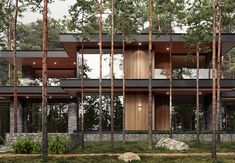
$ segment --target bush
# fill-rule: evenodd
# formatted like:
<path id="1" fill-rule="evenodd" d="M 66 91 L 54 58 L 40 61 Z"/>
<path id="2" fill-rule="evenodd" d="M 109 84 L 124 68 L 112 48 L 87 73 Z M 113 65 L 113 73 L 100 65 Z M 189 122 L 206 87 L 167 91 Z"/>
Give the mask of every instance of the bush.
<path id="1" fill-rule="evenodd" d="M 61 154 L 65 153 L 68 149 L 69 145 L 69 141 L 68 137 L 64 136 L 60 136 L 56 135 L 58 136 L 50 136 L 48 142 L 48 152 L 51 154 Z"/>
<path id="2" fill-rule="evenodd" d="M 13 142 L 12 147 L 15 153 L 20 154 L 31 154 L 33 151 L 33 141 L 31 141 L 29 137 L 24 137 L 26 138 L 17 139 L 17 140 Z"/>
<path id="3" fill-rule="evenodd" d="M 21 154 L 29 154 L 33 153 L 35 154 L 40 153 L 41 149 L 41 144 L 39 140 L 32 140 L 28 137 L 24 137 L 24 138 L 17 139 L 17 140 L 13 142 L 12 147 L 14 151 L 14 153 Z M 69 141 L 68 137 L 64 136 L 49 136 L 48 141 L 48 153 L 53 154 L 61 154 L 65 153 L 68 149 L 69 145 Z"/>
<path id="4" fill-rule="evenodd" d="M 5 143 L 4 139 L 0 136 L 0 145 L 3 145 Z"/>
<path id="5" fill-rule="evenodd" d="M 40 141 L 36 140 L 37 141 L 33 141 L 33 146 L 32 153 L 36 154 L 39 153 L 40 153 L 41 149 L 41 145 Z"/>

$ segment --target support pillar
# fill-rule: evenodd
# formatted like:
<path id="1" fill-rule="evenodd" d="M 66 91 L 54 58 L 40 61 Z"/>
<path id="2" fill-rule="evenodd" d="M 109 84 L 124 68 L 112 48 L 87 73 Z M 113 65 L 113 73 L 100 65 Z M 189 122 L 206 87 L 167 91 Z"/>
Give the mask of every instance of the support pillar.
<path id="1" fill-rule="evenodd" d="M 72 133 L 77 130 L 77 123 L 78 125 L 77 120 L 77 104 L 75 103 L 72 103 L 68 104 L 68 133 Z"/>
<path id="2" fill-rule="evenodd" d="M 22 115 L 22 106 L 18 100 L 17 107 L 18 107 L 17 118 L 17 133 L 22 133 L 23 131 Z M 14 114 L 14 106 L 13 101 L 11 101 L 9 106 L 10 108 L 10 133 L 14 133 L 14 121 L 15 123 Z"/>

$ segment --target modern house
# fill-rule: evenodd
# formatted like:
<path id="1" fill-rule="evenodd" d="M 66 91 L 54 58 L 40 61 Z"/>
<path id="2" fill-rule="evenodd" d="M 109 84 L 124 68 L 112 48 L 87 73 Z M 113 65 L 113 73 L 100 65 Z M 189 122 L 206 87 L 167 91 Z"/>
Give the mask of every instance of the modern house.
<path id="1" fill-rule="evenodd" d="M 48 56 L 48 76 L 53 84 L 48 86 L 48 91 L 49 103 L 56 101 L 62 101 L 68 104 L 68 132 L 72 132 L 78 128 L 78 112 L 79 102 L 78 98 L 81 92 L 81 79 L 78 78 L 81 52 L 81 38 L 75 34 L 60 34 L 60 41 L 65 51 L 49 51 Z M 141 34 L 135 36 L 131 43 L 126 43 L 125 65 L 126 91 L 126 111 L 126 124 L 125 126 L 126 130 L 148 130 L 148 79 L 149 75 L 148 58 L 148 34 Z M 170 40 L 169 35 L 163 34 L 153 35 L 153 77 L 152 81 L 153 103 L 153 130 L 169 130 L 169 79 L 170 59 L 169 50 Z M 196 94 L 196 59 L 195 50 L 189 47 L 185 41 L 182 34 L 173 34 L 172 53 L 173 81 L 172 80 L 173 96 L 173 112 L 177 104 L 195 104 Z M 23 80 L 17 90 L 18 96 L 18 132 L 28 132 L 25 128 L 25 122 L 28 117 L 25 115 L 29 103 L 34 101 L 41 102 L 41 89 L 40 82 L 36 84 L 35 79 L 41 78 L 42 70 L 42 51 L 17 51 L 17 63 L 18 69 L 22 71 L 22 76 Z M 202 128 L 206 130 L 210 129 L 212 94 L 211 65 L 212 51 L 207 50 L 200 53 L 199 62 L 200 66 L 199 75 L 199 81 Z M 13 99 L 13 86 L 0 86 L 0 112 L 5 108 L 5 115 L 0 113 L 0 129 L 1 133 L 14 132 Z M 224 114 L 228 111 L 234 110 L 235 103 L 235 79 L 231 79 L 222 75 L 221 84 L 221 95 L 222 109 Z M 92 64 L 94 70 L 99 70 L 99 38 L 95 36 L 88 41 L 84 43 L 84 56 L 93 55 L 95 59 Z M 86 95 L 99 93 L 99 74 L 94 78 L 85 79 L 85 86 L 84 90 Z M 225 56 L 235 45 L 235 36 L 232 34 L 222 34 L 222 56 Z M 103 34 L 103 54 L 110 54 L 110 36 Z M 122 55 L 122 47 L 121 36 L 117 35 L 115 38 L 115 55 Z M 122 94 L 122 77 L 115 77 L 114 86 L 115 94 Z M 0 56 L 9 63 L 13 64 L 13 55 L 12 51 L 1 51 Z M 103 80 L 102 90 L 104 94 L 110 93 L 110 80 L 106 76 Z M 204 45 L 211 49 L 213 42 L 207 42 Z M 109 69 L 109 67 L 104 67 L 104 69 Z M 180 126 L 174 126 L 181 128 Z"/>

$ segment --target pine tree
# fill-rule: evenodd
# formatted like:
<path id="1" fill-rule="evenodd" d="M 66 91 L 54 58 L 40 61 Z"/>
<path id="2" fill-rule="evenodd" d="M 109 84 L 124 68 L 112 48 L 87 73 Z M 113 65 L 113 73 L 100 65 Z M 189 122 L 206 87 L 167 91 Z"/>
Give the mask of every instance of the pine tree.
<path id="1" fill-rule="evenodd" d="M 48 153 L 48 139 L 47 122 L 47 107 L 48 103 L 47 98 L 48 94 L 47 93 L 47 57 L 48 49 L 47 45 L 48 41 L 48 32 L 47 23 L 48 5 L 48 0 L 44 0 L 43 3 L 44 4 L 43 7 L 43 47 L 42 66 L 42 142 L 41 149 L 42 147 L 41 153 L 43 158 L 47 157 Z"/>
<path id="2" fill-rule="evenodd" d="M 191 48 L 195 50 L 190 53 L 196 53 L 196 65 L 197 69 L 196 76 L 196 110 L 195 115 L 196 113 L 196 142 L 198 143 L 200 142 L 199 137 L 200 124 L 199 117 L 199 111 L 200 107 L 199 98 L 199 67 L 200 69 L 199 61 L 200 53 L 209 51 L 209 43 L 211 35 L 210 33 L 211 31 L 211 26 L 212 22 L 211 17 L 212 19 L 211 10 L 211 4 L 209 1 L 205 0 L 201 1 L 202 0 L 196 0 L 191 4 L 186 12 L 185 25 L 189 26 L 187 30 L 187 32 L 184 38 L 187 44 L 190 48 Z"/>
<path id="3" fill-rule="evenodd" d="M 153 145 L 152 130 L 152 0 L 149 0 L 149 97 L 148 106 L 149 104 L 148 113 L 148 148 L 151 149 L 152 149 Z"/>
<path id="4" fill-rule="evenodd" d="M 17 118 L 18 106 L 17 102 L 18 104 L 17 93 L 17 67 L 16 62 L 17 52 L 16 54 L 17 46 L 17 42 L 16 37 L 17 33 L 16 32 L 17 24 L 17 20 L 19 8 L 19 4 L 18 6 L 19 1 L 17 0 L 15 2 L 15 11 L 14 20 L 13 27 L 14 25 L 13 36 L 14 41 L 13 50 L 13 57 L 14 73 L 14 105 L 13 103 L 14 107 L 14 132 L 17 133 Z"/>

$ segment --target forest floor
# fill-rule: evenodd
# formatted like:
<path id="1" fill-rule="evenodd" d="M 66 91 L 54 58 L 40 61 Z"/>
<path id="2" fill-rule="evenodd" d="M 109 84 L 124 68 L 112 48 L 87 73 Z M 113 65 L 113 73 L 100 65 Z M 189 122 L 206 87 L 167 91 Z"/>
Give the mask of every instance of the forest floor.
<path id="1" fill-rule="evenodd" d="M 85 148 L 83 149 L 79 146 L 74 150 L 66 154 L 58 155 L 51 155 L 47 158 L 46 162 L 52 163 L 56 162 L 67 163 L 73 162 L 96 163 L 102 162 L 103 163 L 115 163 L 122 162 L 117 159 L 119 154 L 127 152 L 133 152 L 139 154 L 141 158 L 141 162 L 145 162 L 154 163 L 156 162 L 161 163 L 204 163 L 211 162 L 211 142 L 201 142 L 198 146 L 195 142 L 191 141 L 186 142 L 190 147 L 190 149 L 186 151 L 172 151 L 165 149 L 157 149 L 159 148 L 148 149 L 147 142 L 142 141 L 128 142 L 124 143 L 120 142 L 115 142 L 114 145 L 115 147 L 114 152 L 111 152 L 110 147 L 110 142 L 94 142 L 85 142 Z M 222 142 L 217 145 L 217 150 L 218 162 L 223 163 L 235 163 L 235 142 Z M 37 163 L 42 162 L 40 155 L 29 154 L 23 155 L 19 155 L 11 153 L 0 154 L 0 163 L 12 163 L 10 162 L 25 163 L 29 162 L 32 163 Z"/>
<path id="2" fill-rule="evenodd" d="M 147 142 L 143 141 L 130 141 L 125 143 L 119 142 L 115 142 L 114 145 L 114 153 L 134 152 L 135 153 L 210 153 L 211 151 L 212 146 L 211 142 L 209 142 L 201 141 L 199 145 L 194 141 L 190 141 L 184 142 L 189 145 L 190 149 L 186 151 L 172 151 L 162 148 L 157 148 L 149 149 L 148 146 Z M 70 153 L 78 153 L 82 154 L 87 153 L 110 153 L 111 151 L 110 144 L 111 146 L 110 142 L 106 141 L 102 142 L 88 141 L 90 142 L 85 142 L 85 148 L 83 149 L 79 146 L 74 150 Z M 221 143 L 217 145 L 217 152 L 235 152 L 235 141 L 230 141 L 232 142 L 221 142 Z"/>
<path id="3" fill-rule="evenodd" d="M 27 155 L 27 157 L 16 157 L 0 158 L 0 162 L 3 163 L 29 163 L 27 162 L 34 163 L 46 162 L 49 163 L 77 163 L 75 162 L 84 163 L 123 163 L 123 161 L 118 160 L 118 156 L 109 156 L 105 155 L 101 156 L 75 156 L 67 157 L 67 155 L 62 156 L 62 155 L 55 157 L 49 156 L 46 160 L 42 160 L 39 156 L 33 156 Z M 206 156 L 202 155 L 200 156 L 191 156 L 193 157 L 187 156 L 174 156 L 170 157 L 162 156 L 147 156 L 141 155 L 141 161 L 132 161 L 134 162 L 161 163 L 211 163 L 212 161 L 210 156 Z M 221 155 L 216 158 L 218 158 L 217 162 L 220 163 L 235 163 L 235 156 L 221 156 Z"/>

